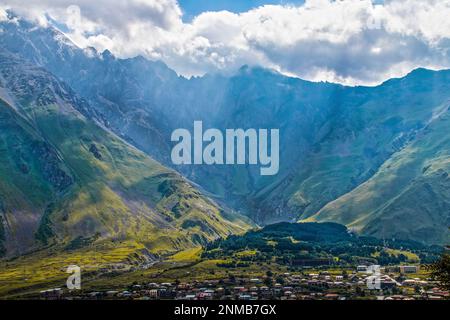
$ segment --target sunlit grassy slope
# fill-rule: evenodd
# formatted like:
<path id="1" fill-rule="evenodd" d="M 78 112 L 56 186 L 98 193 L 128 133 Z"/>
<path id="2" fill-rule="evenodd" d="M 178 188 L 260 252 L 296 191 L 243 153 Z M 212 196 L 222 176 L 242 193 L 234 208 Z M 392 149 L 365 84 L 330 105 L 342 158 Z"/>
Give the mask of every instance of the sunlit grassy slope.
<path id="1" fill-rule="evenodd" d="M 83 276 L 95 276 L 95 273 L 102 268 L 109 268 L 113 265 L 139 263 L 139 259 L 146 250 L 143 245 L 133 241 L 126 241 L 114 243 L 108 241 L 104 241 L 93 246 L 88 246 L 74 251 L 70 250 L 65 250 L 61 247 L 55 247 L 50 250 L 45 250 L 11 260 L 5 261 L 1 264 L 0 279 L 0 299 L 22 294 L 25 292 L 35 292 L 53 287 L 64 287 L 69 274 L 65 273 L 69 265 L 76 265 L 81 268 Z"/>
<path id="2" fill-rule="evenodd" d="M 373 177 L 351 192 L 330 203 L 310 219 L 317 221 L 337 221 L 362 232 L 382 237 L 396 237 L 406 239 L 420 239 L 432 243 L 448 243 L 449 237 L 448 231 L 450 206 L 450 139 L 448 132 L 450 125 L 450 114 L 445 108 L 443 113 L 438 117 L 432 120 L 413 142 L 395 154 L 379 168 Z"/>
<path id="3" fill-rule="evenodd" d="M 198 243 L 215 237 L 227 235 L 235 226 L 223 220 L 215 206 L 178 175 L 162 166 L 94 124 L 77 119 L 68 119 L 57 112 L 48 111 L 35 119 L 44 134 L 50 137 L 51 144 L 58 146 L 68 167 L 75 173 L 77 190 L 67 197 L 57 225 L 62 233 L 67 229 L 81 236 L 92 236 L 97 233 L 110 237 L 138 239 L 147 243 L 150 248 L 167 250 L 188 244 L 192 242 Z M 100 156 L 94 156 L 90 150 L 94 144 Z"/>

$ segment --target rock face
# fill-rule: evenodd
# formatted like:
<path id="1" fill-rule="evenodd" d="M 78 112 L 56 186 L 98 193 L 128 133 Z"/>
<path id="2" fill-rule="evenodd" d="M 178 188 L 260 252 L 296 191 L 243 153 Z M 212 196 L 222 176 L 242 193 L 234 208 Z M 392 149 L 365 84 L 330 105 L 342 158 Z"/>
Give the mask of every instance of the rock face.
<path id="1" fill-rule="evenodd" d="M 51 147 L 43 142 L 37 141 L 33 143 L 31 152 L 33 157 L 38 160 L 40 168 L 39 168 L 42 172 L 44 177 L 58 192 L 62 192 L 68 188 L 73 184 L 73 178 L 62 168 L 62 161 Z"/>
<path id="2" fill-rule="evenodd" d="M 275 72 L 258 68 L 243 67 L 233 76 L 208 75 L 190 79 L 180 77 L 161 62 L 153 62 L 140 57 L 129 59 L 118 59 L 108 52 L 101 54 L 92 49 L 78 49 L 56 29 L 38 28 L 24 21 L 14 24 L 2 21 L 3 32 L 0 36 L 0 46 L 51 72 L 71 86 L 52 84 L 53 91 L 43 86 L 34 100 L 39 106 L 54 102 L 57 96 L 75 107 L 82 116 L 106 128 L 166 166 L 171 166 L 213 195 L 218 202 L 246 214 L 261 225 L 282 221 L 316 220 L 341 222 L 358 231 L 384 237 L 398 237 L 437 243 L 445 241 L 450 211 L 446 181 L 439 178 L 449 173 L 448 158 L 450 147 L 447 139 L 431 149 L 424 141 L 440 141 L 435 129 L 447 118 L 450 95 L 450 71 L 415 70 L 402 79 L 392 79 L 376 87 L 348 87 L 326 83 L 314 83 L 286 77 Z M 280 128 L 280 173 L 273 177 L 261 177 L 257 166 L 173 166 L 170 160 L 170 133 L 177 128 L 191 128 L 194 120 L 202 120 L 205 127 L 225 128 Z M 96 160 L 103 161 L 109 156 L 97 143 L 88 142 L 86 149 Z M 17 98 L 28 99 L 20 93 L 21 81 L 8 81 L 16 86 Z M 415 205 L 413 189 L 421 192 L 422 205 Z M 5 68 L 5 79 L 15 79 L 12 69 Z M 449 126 L 439 128 L 439 135 L 448 136 Z M 207 230 L 199 224 L 188 222 L 185 226 Z M 170 206 L 176 213 L 186 205 Z M 164 219 L 174 219 L 169 212 Z M 78 95 L 70 94 L 71 87 Z"/>
<path id="3" fill-rule="evenodd" d="M 89 150 L 94 156 L 96 158 L 99 160 L 103 159 L 102 158 L 102 156 L 97 147 L 95 144 L 91 144 L 91 147 L 90 145 Z"/>

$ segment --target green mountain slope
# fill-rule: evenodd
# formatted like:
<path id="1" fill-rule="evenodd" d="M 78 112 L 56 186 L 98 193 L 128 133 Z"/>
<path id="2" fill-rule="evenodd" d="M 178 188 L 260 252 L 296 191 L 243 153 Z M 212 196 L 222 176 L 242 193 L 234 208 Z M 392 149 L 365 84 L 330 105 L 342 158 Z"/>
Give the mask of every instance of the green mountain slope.
<path id="1" fill-rule="evenodd" d="M 308 220 L 321 221 L 336 221 L 347 225 L 363 233 L 385 238 L 418 239 L 431 243 L 445 243 L 449 242 L 448 226 L 450 222 L 449 214 L 450 210 L 450 137 L 447 132 L 450 127 L 450 114 L 448 104 L 443 105 L 442 112 L 434 117 L 425 129 L 420 132 L 413 142 L 394 155 L 382 165 L 373 177 L 350 192 L 327 205 Z"/>
<path id="2" fill-rule="evenodd" d="M 271 209 L 275 206 L 280 207 L 279 211 L 298 215 L 296 219 L 305 219 L 319 211 L 323 206 L 350 191 L 373 176 L 382 164 L 417 138 L 430 122 L 448 107 L 446 103 L 450 97 L 450 72 L 446 71 L 436 72 L 418 69 L 404 78 L 391 80 L 381 86 L 373 88 L 358 87 L 354 88 L 347 88 L 330 103 L 335 106 L 331 113 L 322 124 L 311 149 L 305 152 L 298 164 L 293 166 L 287 179 L 280 180 L 263 189 L 257 194 L 257 198 L 262 200 L 263 207 Z"/>
<path id="3" fill-rule="evenodd" d="M 197 191 L 184 179 L 173 171 L 167 169 L 84 116 L 88 111 L 87 103 L 80 99 L 65 85 L 41 68 L 35 67 L 3 51 L 0 55 L 1 94 L 0 125 L 0 196 L 2 224 L 2 246 L 10 256 L 45 246 L 69 244 L 77 239 L 84 239 L 88 243 L 105 240 L 120 241 L 136 241 L 154 252 L 174 250 L 244 230 L 245 224 L 231 222 L 223 217 L 218 206 Z"/>

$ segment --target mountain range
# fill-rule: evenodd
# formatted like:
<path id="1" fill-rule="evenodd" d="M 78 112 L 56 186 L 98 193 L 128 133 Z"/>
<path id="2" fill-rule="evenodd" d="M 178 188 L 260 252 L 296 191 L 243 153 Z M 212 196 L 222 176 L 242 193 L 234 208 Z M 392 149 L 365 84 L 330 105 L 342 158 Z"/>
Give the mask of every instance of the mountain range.
<path id="1" fill-rule="evenodd" d="M 41 27 L 20 19 L 0 22 L 0 96 L 1 100 L 0 153 L 0 241 L 3 253 L 13 255 L 56 243 L 67 243 L 80 238 L 95 242 L 107 239 L 135 239 L 153 251 L 177 249 L 243 231 L 255 225 L 265 225 L 283 221 L 338 222 L 359 233 L 382 238 L 396 238 L 438 244 L 447 243 L 450 218 L 450 71 L 414 70 L 403 78 L 391 79 L 376 87 L 349 87 L 337 84 L 305 81 L 259 67 L 244 66 L 233 75 L 213 74 L 188 79 L 178 75 L 163 63 L 139 57 L 120 60 L 108 51 L 101 53 L 92 48 L 79 48 L 54 27 Z M 170 133 L 177 128 L 192 129 L 194 120 L 201 120 L 206 128 L 276 128 L 280 130 L 280 172 L 275 176 L 259 176 L 259 166 L 245 165 L 239 166 L 173 165 L 170 160 Z"/>

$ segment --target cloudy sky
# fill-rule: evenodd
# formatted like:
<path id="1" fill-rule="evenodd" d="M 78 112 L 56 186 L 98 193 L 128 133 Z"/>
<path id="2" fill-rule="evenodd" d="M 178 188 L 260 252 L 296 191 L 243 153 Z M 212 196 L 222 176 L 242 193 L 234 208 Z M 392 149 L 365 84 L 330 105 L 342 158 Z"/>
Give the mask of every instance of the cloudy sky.
<path id="1" fill-rule="evenodd" d="M 392 77 L 402 76 L 418 66 L 436 69 L 450 68 L 450 0 L 293 0 L 289 1 L 273 0 L 126 0 L 0 0 L 2 10 L 10 9 L 25 18 L 34 20 L 44 26 L 56 25 L 81 47 L 92 46 L 101 51 L 108 49 L 120 57 L 132 57 L 140 54 L 152 59 L 160 59 L 180 74 L 187 76 L 201 75 L 207 72 L 232 72 L 244 64 L 257 65 L 275 69 L 285 74 L 315 81 L 329 81 L 352 85 L 360 84 L 373 85 Z"/>

